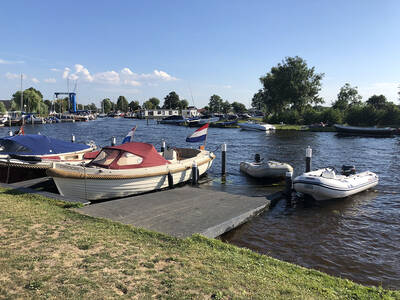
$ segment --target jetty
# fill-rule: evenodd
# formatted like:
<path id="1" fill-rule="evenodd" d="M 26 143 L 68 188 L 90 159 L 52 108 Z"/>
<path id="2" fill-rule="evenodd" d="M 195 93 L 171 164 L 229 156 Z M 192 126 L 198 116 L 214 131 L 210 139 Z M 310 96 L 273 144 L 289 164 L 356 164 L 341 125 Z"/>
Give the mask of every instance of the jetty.
<path id="1" fill-rule="evenodd" d="M 235 228 L 268 209 L 272 202 L 282 195 L 278 193 L 265 197 L 252 197 L 186 185 L 185 186 L 107 201 L 91 203 L 67 198 L 55 193 L 46 191 L 52 184 L 52 178 L 41 178 L 12 184 L 1 184 L 1 187 L 17 189 L 23 192 L 37 194 L 59 200 L 70 202 L 81 202 L 85 206 L 75 211 L 89 216 L 105 218 L 126 224 L 171 235 L 176 237 L 185 238 L 197 233 L 207 237 L 214 238 Z"/>

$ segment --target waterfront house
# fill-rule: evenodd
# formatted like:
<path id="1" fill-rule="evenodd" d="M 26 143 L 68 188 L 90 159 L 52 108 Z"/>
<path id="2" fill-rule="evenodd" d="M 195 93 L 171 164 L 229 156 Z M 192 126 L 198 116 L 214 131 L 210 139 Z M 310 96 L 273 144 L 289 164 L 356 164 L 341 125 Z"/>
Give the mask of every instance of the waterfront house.
<path id="1" fill-rule="evenodd" d="M 177 116 L 181 115 L 185 118 L 194 117 L 199 115 L 197 108 L 193 107 L 189 107 L 186 109 L 181 110 L 177 109 L 140 109 L 137 114 L 138 118 L 160 119 L 167 117 L 176 115 Z"/>

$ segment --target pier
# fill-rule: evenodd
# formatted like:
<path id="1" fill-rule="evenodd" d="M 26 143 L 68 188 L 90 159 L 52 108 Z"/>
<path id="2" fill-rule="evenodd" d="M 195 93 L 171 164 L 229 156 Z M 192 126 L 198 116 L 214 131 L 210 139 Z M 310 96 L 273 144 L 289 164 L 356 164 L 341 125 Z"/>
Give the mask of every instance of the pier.
<path id="1" fill-rule="evenodd" d="M 28 193 L 33 193 L 59 200 L 71 202 L 80 202 L 86 206 L 75 210 L 89 216 L 105 218 L 142 228 L 167 234 L 177 237 L 184 238 L 197 233 L 210 238 L 215 238 L 231 230 L 248 221 L 253 217 L 268 209 L 272 203 L 282 196 L 278 193 L 265 197 L 253 197 L 189 186 L 178 187 L 119 199 L 100 202 L 84 202 L 66 198 L 58 194 L 45 191 L 53 183 L 51 178 L 41 178 L 12 184 L 0 184 L 5 188 L 12 188 Z"/>

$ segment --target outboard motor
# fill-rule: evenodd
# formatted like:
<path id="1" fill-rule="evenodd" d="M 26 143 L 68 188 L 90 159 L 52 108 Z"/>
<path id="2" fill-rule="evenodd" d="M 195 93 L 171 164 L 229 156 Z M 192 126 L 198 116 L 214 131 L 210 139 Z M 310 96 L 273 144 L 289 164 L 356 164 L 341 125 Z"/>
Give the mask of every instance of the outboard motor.
<path id="1" fill-rule="evenodd" d="M 261 158 L 260 154 L 257 153 L 257 155 L 256 153 L 254 159 L 256 163 L 257 163 L 261 162 Z"/>
<path id="2" fill-rule="evenodd" d="M 342 168 L 342 175 L 343 175 L 347 176 L 352 175 L 356 173 L 356 169 L 355 166 L 351 165 L 343 165 Z"/>

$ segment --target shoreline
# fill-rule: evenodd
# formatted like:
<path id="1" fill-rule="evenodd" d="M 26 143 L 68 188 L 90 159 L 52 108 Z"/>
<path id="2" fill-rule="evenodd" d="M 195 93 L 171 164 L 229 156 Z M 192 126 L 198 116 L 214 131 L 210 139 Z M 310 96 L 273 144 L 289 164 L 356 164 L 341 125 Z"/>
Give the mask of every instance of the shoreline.
<path id="1" fill-rule="evenodd" d="M 320 298 L 339 299 L 344 298 L 377 299 L 400 299 L 400 291 L 360 285 L 349 280 L 331 276 L 324 273 L 285 262 L 216 240 L 197 235 L 181 239 L 108 220 L 81 215 L 72 209 L 80 204 L 52 200 L 38 195 L 28 194 L 13 190 L 0 188 L 0 203 L 2 207 L 0 218 L 2 236 L 0 252 L 2 259 L 0 295 L 7 297 L 58 297 L 71 298 L 94 297 L 98 298 L 119 297 L 128 297 L 211 298 L 215 299 L 232 298 Z"/>

